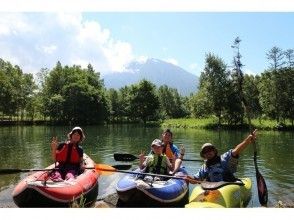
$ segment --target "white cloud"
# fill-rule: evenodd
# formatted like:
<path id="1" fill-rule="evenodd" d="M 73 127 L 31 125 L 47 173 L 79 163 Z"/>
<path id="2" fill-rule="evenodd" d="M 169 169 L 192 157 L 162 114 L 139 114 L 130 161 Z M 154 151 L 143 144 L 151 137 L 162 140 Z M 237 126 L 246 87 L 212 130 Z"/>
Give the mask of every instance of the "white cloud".
<path id="1" fill-rule="evenodd" d="M 136 57 L 136 61 L 140 63 L 144 63 L 150 58 L 147 56 L 141 56 L 137 58 Z"/>
<path id="2" fill-rule="evenodd" d="M 121 42 L 120 41 L 116 42 L 109 42 L 109 44 L 104 50 L 105 55 L 108 60 L 110 67 L 111 65 L 111 70 L 116 71 L 121 71 L 125 70 L 125 64 L 129 63 L 130 61 L 134 59 L 133 55 L 132 54 L 132 48 L 130 44 L 125 42 Z"/>
<path id="3" fill-rule="evenodd" d="M 20 14 L 6 13 L 1 13 L 0 20 L 0 37 L 2 36 L 13 35 L 11 36 L 16 35 L 20 33 L 26 33 L 30 31 L 31 30 L 30 26 L 26 23 L 26 21 L 25 17 Z"/>
<path id="4" fill-rule="evenodd" d="M 57 49 L 57 46 L 55 45 L 47 45 L 49 46 L 44 45 L 39 47 L 37 46 L 36 48 L 42 52 L 46 54 L 50 54 L 54 53 Z"/>
<path id="5" fill-rule="evenodd" d="M 178 61 L 174 58 L 168 58 L 163 60 L 174 65 L 177 65 L 178 67 Z"/>
<path id="6" fill-rule="evenodd" d="M 71 65 L 76 64 L 85 67 L 90 63 L 94 66 L 95 70 L 100 72 L 117 71 L 122 71 L 126 63 L 130 62 L 134 57 L 131 44 L 114 39 L 108 29 L 104 28 L 96 21 L 85 21 L 80 13 L 69 14 L 63 13 L 0 13 L 0 57 L 10 62 L 15 65 L 19 65 L 25 72 L 36 72 L 43 68 L 53 68 L 58 60 L 64 65 Z"/>

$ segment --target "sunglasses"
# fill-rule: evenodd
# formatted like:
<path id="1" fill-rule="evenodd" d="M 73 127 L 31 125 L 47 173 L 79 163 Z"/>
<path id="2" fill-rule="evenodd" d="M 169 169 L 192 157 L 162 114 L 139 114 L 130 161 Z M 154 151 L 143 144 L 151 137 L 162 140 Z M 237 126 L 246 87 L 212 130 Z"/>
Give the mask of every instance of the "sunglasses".
<path id="1" fill-rule="evenodd" d="M 205 148 L 205 151 L 204 149 L 202 153 L 205 154 L 211 151 L 214 151 L 214 148 L 212 147 L 207 147 L 209 148 Z"/>
<path id="2" fill-rule="evenodd" d="M 159 145 L 152 145 L 153 148 L 158 148 L 163 147 L 163 145 L 157 146 Z"/>

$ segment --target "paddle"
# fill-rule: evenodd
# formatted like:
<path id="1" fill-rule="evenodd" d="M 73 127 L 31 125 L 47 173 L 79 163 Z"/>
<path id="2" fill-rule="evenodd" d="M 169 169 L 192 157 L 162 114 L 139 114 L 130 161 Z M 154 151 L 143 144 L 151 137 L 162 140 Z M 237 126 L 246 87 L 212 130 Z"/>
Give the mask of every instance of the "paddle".
<path id="1" fill-rule="evenodd" d="M 95 166 L 95 170 L 101 175 L 110 175 L 114 173 L 112 172 L 116 172 L 130 174 L 143 175 L 159 177 L 168 178 L 177 179 L 186 180 L 186 178 L 184 177 L 176 176 L 172 176 L 160 174 L 149 173 L 145 173 L 130 171 L 120 170 L 113 167 L 109 165 L 103 164 L 96 164 Z M 203 181 L 199 181 L 200 184 Z M 188 175 L 187 177 L 189 178 Z"/>
<path id="2" fill-rule="evenodd" d="M 58 168 L 46 169 L 26 169 L 10 168 L 3 168 L 5 169 L 0 169 L 0 175 L 3 174 L 11 174 L 23 172 L 32 172 L 43 171 L 47 171 L 58 170 Z M 133 166 L 129 164 L 122 164 L 120 165 L 114 165 L 109 167 L 112 167 L 114 169 L 128 170 L 129 169 Z M 100 165 L 98 164 L 96 164 L 95 167 L 87 167 L 84 169 L 96 169 L 96 165 Z"/>
<path id="3" fill-rule="evenodd" d="M 262 206 L 266 206 L 268 201 L 268 193 L 266 184 L 265 180 L 261 174 L 258 169 L 257 162 L 257 149 L 255 141 L 253 139 L 254 153 L 254 164 L 256 173 L 256 177 L 258 193 L 259 201 Z M 242 86 L 243 88 L 243 74 L 241 70 L 241 66 L 239 50 L 239 44 L 240 40 L 236 41 L 235 42 L 235 47 L 238 49 L 237 60 L 234 58 L 235 65 L 237 69 L 237 72 L 239 76 L 239 84 L 240 96 L 244 106 L 246 114 L 248 118 L 249 128 L 249 129 L 252 134 L 252 126 L 251 121 L 250 112 L 247 101 L 246 100 L 244 96 Z"/>
<path id="4" fill-rule="evenodd" d="M 114 153 L 114 159 L 117 161 L 133 161 L 137 159 L 138 159 L 140 158 L 136 156 L 131 154 L 125 153 Z M 181 159 L 184 161 L 196 161 L 203 162 L 203 160 L 199 159 Z"/>

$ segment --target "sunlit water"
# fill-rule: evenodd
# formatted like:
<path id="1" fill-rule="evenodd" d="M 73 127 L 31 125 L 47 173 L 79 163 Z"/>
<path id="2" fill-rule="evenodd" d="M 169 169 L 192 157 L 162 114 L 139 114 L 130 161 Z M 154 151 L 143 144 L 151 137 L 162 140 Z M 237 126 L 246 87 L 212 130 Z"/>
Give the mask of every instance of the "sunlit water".
<path id="1" fill-rule="evenodd" d="M 271 132 L 259 131 L 257 144 L 258 152 L 258 167 L 266 182 L 269 195 L 269 206 L 275 206 L 279 200 L 285 203 L 293 204 L 294 198 L 294 177 L 293 173 L 294 165 L 293 159 L 294 153 L 294 132 Z M 50 141 L 53 136 L 57 136 L 61 142 L 66 139 L 66 134 L 70 131 L 71 127 L 30 126 L 22 127 L 0 127 L 0 168 L 43 168 L 52 163 L 50 151 Z M 137 126 L 135 125 L 114 125 L 112 126 L 89 126 L 83 127 L 86 134 L 86 138 L 82 145 L 85 152 L 97 163 L 107 164 L 111 165 L 116 164 L 123 164 L 113 160 L 113 153 L 118 152 L 123 152 L 137 155 L 143 150 L 147 153 L 150 149 L 150 144 L 154 138 L 160 138 L 162 130 L 159 128 Z M 182 143 L 186 149 L 185 159 L 201 159 L 199 155 L 199 151 L 203 143 L 208 142 L 214 143 L 218 147 L 220 154 L 236 145 L 249 134 L 245 131 L 213 131 L 189 129 L 173 129 L 174 135 L 174 143 L 179 146 Z M 237 175 L 239 177 L 249 177 L 253 180 L 252 197 L 248 207 L 259 207 L 253 159 L 253 147 L 249 146 L 241 155 Z M 13 204 L 11 193 L 16 184 L 28 174 L 26 173 L 18 173 L 20 174 L 0 175 L 0 207 L 6 204 Z M 124 174 L 117 173 L 109 176 L 102 176 L 99 181 L 99 198 L 115 192 L 115 187 L 117 182 Z M 184 162 L 183 164 L 190 174 L 195 173 L 201 165 L 201 162 Z M 138 161 L 133 161 L 133 168 L 136 168 Z M 194 186 L 190 185 L 190 193 Z"/>

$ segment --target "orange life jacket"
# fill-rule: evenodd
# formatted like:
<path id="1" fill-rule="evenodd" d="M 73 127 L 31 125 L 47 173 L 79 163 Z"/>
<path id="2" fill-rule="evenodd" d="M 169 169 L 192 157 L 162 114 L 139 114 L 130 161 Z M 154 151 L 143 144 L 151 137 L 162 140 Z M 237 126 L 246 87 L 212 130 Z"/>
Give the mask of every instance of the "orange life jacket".
<path id="1" fill-rule="evenodd" d="M 165 147 L 165 155 L 170 159 L 172 159 L 174 155 L 171 149 L 170 144 L 167 144 Z"/>
<path id="2" fill-rule="evenodd" d="M 72 145 L 70 146 L 69 144 L 65 143 L 60 151 L 56 151 L 56 161 L 62 164 L 66 163 L 75 164 L 79 164 L 81 159 L 80 158 L 79 153 L 77 147 L 78 146 Z M 71 155 L 68 155 L 69 154 Z"/>

